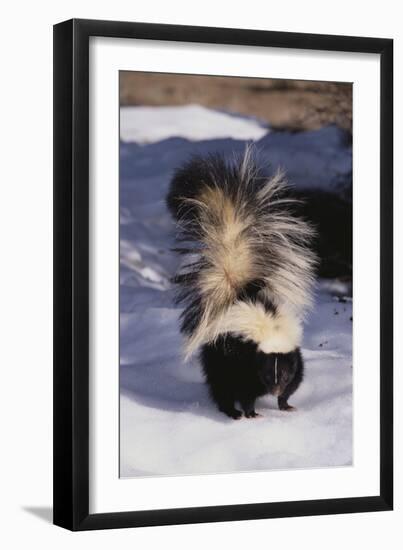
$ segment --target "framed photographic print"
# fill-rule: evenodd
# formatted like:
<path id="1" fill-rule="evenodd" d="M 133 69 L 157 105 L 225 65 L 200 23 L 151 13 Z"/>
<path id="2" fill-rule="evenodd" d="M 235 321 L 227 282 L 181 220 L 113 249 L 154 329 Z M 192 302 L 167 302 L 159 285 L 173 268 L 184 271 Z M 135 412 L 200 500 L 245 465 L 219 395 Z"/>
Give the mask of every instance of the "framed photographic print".
<path id="1" fill-rule="evenodd" d="M 70 20 L 54 26 L 54 523 L 68 529 L 79 530 L 389 510 L 393 507 L 392 223 L 393 149 L 393 41 L 386 39 L 84 20 Z"/>

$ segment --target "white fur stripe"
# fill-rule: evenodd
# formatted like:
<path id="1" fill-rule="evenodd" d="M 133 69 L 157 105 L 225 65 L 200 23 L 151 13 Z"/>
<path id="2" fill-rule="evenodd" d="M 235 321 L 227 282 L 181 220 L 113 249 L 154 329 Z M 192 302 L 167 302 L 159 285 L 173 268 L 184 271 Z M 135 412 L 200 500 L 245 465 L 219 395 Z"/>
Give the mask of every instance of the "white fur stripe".
<path id="1" fill-rule="evenodd" d="M 255 342 L 263 353 L 287 353 L 293 351 L 301 344 L 302 336 L 302 328 L 301 323 L 297 317 L 285 309 L 280 309 L 274 314 L 265 310 L 262 304 L 242 301 L 236 303 L 222 316 L 212 325 L 211 329 L 206 336 L 206 342 L 216 340 L 220 334 L 230 333 L 238 335 L 246 340 Z"/>

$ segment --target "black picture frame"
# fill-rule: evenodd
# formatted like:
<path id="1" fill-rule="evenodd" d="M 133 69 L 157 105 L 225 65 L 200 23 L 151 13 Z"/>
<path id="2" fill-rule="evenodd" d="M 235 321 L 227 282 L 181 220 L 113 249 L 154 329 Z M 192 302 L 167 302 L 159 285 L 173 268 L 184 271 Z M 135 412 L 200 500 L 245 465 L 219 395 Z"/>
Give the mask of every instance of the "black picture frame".
<path id="1" fill-rule="evenodd" d="M 392 39 L 303 34 L 297 33 L 88 20 L 70 20 L 54 26 L 54 523 L 70 530 L 83 530 L 192 523 L 391 510 L 393 505 L 393 220 L 393 44 Z M 381 54 L 380 176 L 381 210 L 380 366 L 380 494 L 363 497 L 271 503 L 265 503 L 93 514 L 89 512 L 89 246 L 89 41 L 92 36 L 236 45 L 369 53 Z"/>

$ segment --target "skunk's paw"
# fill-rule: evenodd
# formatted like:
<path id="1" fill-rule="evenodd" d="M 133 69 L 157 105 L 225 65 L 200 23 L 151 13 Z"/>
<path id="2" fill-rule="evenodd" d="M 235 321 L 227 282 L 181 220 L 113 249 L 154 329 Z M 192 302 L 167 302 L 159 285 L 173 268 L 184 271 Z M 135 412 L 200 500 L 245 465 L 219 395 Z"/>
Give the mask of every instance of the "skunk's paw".
<path id="1" fill-rule="evenodd" d="M 241 418 L 242 416 L 242 412 L 237 409 L 233 408 L 229 409 L 225 408 L 220 408 L 219 410 L 226 415 L 231 418 L 235 420 L 237 420 Z"/>
<path id="2" fill-rule="evenodd" d="M 250 411 L 252 412 L 245 413 L 245 417 L 248 418 L 262 418 L 262 415 L 258 413 L 254 412 L 256 411 Z"/>
<path id="3" fill-rule="evenodd" d="M 292 412 L 297 411 L 297 408 L 293 406 L 287 404 L 287 405 L 281 408 L 280 410 L 288 412 Z"/>

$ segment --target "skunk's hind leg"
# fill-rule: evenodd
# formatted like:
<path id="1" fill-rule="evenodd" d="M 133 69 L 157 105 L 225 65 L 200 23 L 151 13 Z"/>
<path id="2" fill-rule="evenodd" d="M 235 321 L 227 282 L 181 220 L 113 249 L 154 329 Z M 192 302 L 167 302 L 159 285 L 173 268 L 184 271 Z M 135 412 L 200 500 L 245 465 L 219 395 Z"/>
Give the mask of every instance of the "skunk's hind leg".
<path id="1" fill-rule="evenodd" d="M 242 412 L 238 410 L 235 406 L 235 400 L 230 392 L 228 392 L 228 388 L 226 388 L 221 384 L 219 380 L 209 377 L 207 380 L 210 392 L 210 396 L 217 406 L 219 411 L 234 419 L 238 419 L 242 416 Z"/>
<path id="2" fill-rule="evenodd" d="M 219 411 L 236 420 L 242 417 L 242 412 L 235 408 L 234 403 L 233 403 L 225 401 L 218 402 L 216 399 L 216 401 Z"/>
<path id="3" fill-rule="evenodd" d="M 234 385 L 232 360 L 226 349 L 224 338 L 219 338 L 217 342 L 213 344 L 206 344 L 203 346 L 200 358 L 211 398 L 215 403 L 221 412 L 234 419 L 238 419 L 242 416 L 242 412 L 235 408 L 236 394 L 236 385 Z"/>
<path id="4" fill-rule="evenodd" d="M 243 399 L 240 401 L 241 407 L 245 414 L 246 419 L 247 418 L 255 418 L 260 416 L 262 416 L 255 412 L 255 400 L 256 399 L 253 398 L 249 399 Z"/>
<path id="5" fill-rule="evenodd" d="M 296 371 L 293 379 L 287 386 L 283 392 L 278 398 L 278 406 L 280 410 L 287 411 L 295 411 L 296 408 L 288 404 L 288 400 L 293 393 L 297 390 L 303 379 L 304 369 L 304 364 L 303 360 L 302 355 L 299 348 L 297 348 L 294 353 L 293 359 L 296 363 Z"/>
<path id="6" fill-rule="evenodd" d="M 297 410 L 294 406 L 288 404 L 287 399 L 285 399 L 281 397 L 279 397 L 278 400 L 278 406 L 280 410 L 289 412 Z"/>
<path id="7" fill-rule="evenodd" d="M 234 419 L 238 419 L 242 416 L 242 412 L 238 410 L 235 406 L 235 399 L 231 390 L 232 389 L 227 387 L 223 380 L 218 377 L 212 376 L 207 376 L 207 383 L 209 387 L 210 396 L 217 406 L 219 411 Z"/>
<path id="8" fill-rule="evenodd" d="M 293 381 L 286 388 L 283 393 L 283 394 L 278 397 L 278 408 L 283 411 L 292 411 L 296 410 L 296 408 L 288 404 L 288 400 L 290 397 L 296 390 L 299 385 L 299 382 L 297 385 L 297 383 Z"/>

